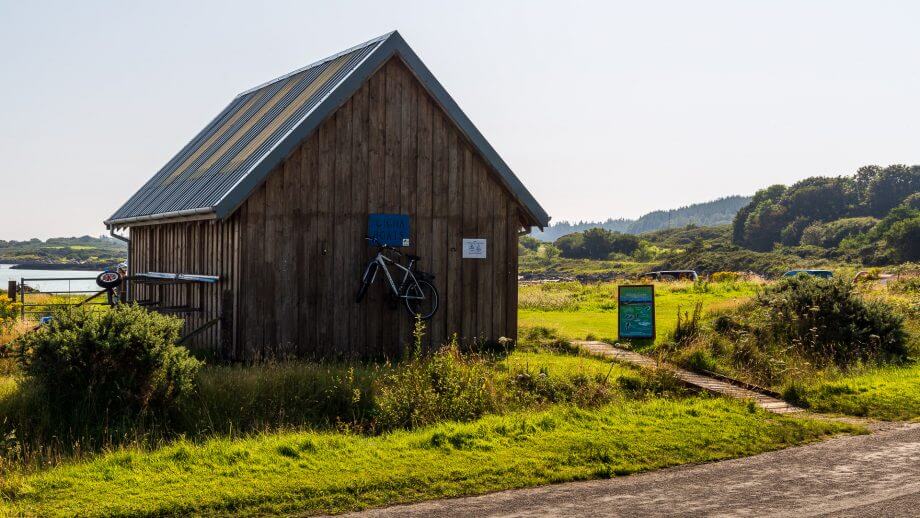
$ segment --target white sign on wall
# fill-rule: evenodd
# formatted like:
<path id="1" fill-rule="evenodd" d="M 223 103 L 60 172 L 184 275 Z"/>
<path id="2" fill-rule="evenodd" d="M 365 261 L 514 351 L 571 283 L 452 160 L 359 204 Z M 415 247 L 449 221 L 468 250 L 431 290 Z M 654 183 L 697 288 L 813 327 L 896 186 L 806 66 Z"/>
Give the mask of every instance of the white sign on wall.
<path id="1" fill-rule="evenodd" d="M 475 238 L 473 239 L 463 239 L 462 247 L 462 258 L 481 259 L 485 259 L 487 256 L 487 240 L 483 238 Z"/>

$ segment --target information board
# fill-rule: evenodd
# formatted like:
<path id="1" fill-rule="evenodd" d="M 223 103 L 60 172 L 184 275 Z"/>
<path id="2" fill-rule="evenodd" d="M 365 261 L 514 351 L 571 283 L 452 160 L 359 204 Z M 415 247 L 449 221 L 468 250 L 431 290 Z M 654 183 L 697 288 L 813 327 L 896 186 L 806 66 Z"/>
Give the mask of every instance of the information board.
<path id="1" fill-rule="evenodd" d="M 618 290 L 618 330 L 619 338 L 655 338 L 655 308 L 654 285 L 619 285 Z"/>
<path id="2" fill-rule="evenodd" d="M 382 244 L 394 247 L 410 247 L 410 219 L 408 215 L 400 214 L 369 214 L 368 225 L 368 236 L 376 239 Z"/>
<path id="3" fill-rule="evenodd" d="M 464 238 L 462 241 L 462 258 L 481 259 L 487 258 L 487 240 L 483 238 Z"/>

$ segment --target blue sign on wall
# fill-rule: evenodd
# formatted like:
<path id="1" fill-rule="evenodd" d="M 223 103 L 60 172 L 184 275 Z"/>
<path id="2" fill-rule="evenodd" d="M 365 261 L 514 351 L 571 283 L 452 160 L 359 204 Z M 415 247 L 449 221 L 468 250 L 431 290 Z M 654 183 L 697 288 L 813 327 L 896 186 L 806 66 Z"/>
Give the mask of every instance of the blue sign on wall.
<path id="1" fill-rule="evenodd" d="M 400 214 L 369 214 L 368 227 L 368 237 L 376 238 L 381 244 L 397 247 L 406 247 L 410 246 L 410 219 L 408 215 Z"/>

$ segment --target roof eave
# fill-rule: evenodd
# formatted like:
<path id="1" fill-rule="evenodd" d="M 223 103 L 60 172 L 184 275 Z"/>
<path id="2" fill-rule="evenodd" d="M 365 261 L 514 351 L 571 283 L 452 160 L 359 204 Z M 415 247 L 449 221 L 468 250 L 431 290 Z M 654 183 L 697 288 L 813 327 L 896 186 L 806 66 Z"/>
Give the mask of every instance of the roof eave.
<path id="1" fill-rule="evenodd" d="M 217 218 L 214 207 L 203 207 L 169 212 L 129 217 L 125 218 L 109 219 L 104 221 L 105 226 L 111 229 L 131 226 L 155 221 L 160 222 L 164 220 L 176 220 L 191 217 L 211 216 Z"/>

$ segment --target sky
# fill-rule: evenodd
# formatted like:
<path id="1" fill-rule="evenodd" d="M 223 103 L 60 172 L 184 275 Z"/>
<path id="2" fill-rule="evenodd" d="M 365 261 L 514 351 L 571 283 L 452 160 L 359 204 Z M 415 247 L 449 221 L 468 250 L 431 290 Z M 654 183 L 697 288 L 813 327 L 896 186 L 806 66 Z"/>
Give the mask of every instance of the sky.
<path id="1" fill-rule="evenodd" d="M 920 163 L 920 2 L 769 1 L 620 2 L 608 1 L 319 2 L 285 1 L 28 2 L 0 0 L 0 240 L 106 233 L 103 222 L 237 94 L 260 83 L 391 30 L 402 35 L 555 221 L 637 217 L 651 210 L 672 208 L 818 175 L 845 175 L 866 164 Z"/>

